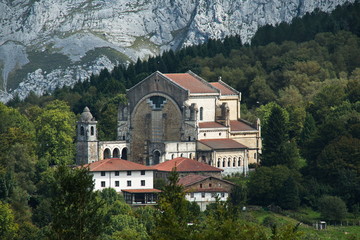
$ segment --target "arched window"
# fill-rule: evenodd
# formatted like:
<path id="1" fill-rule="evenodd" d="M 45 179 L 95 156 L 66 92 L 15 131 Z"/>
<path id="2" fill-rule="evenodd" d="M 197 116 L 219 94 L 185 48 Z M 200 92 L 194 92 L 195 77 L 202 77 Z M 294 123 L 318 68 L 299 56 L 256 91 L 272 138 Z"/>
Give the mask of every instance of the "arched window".
<path id="1" fill-rule="evenodd" d="M 217 167 L 220 167 L 220 157 L 217 162 Z"/>
<path id="2" fill-rule="evenodd" d="M 171 159 L 174 159 L 174 154 L 172 154 L 171 157 Z"/>
<path id="3" fill-rule="evenodd" d="M 120 158 L 120 152 L 118 148 L 115 148 L 113 151 L 113 158 Z"/>
<path id="4" fill-rule="evenodd" d="M 81 126 L 80 129 L 80 135 L 83 136 L 85 135 L 85 131 L 83 126 Z"/>
<path id="5" fill-rule="evenodd" d="M 228 158 L 228 167 L 231 167 L 231 158 Z"/>
<path id="6" fill-rule="evenodd" d="M 200 120 L 203 120 L 203 107 L 200 107 L 200 112 L 199 110 L 200 116 Z"/>
<path id="7" fill-rule="evenodd" d="M 155 164 L 159 164 L 160 162 L 160 153 L 157 149 L 155 152 L 154 150 L 154 159 L 153 163 Z"/>
<path id="8" fill-rule="evenodd" d="M 254 155 L 254 159 L 258 158 L 257 157 L 257 153 L 255 151 Z"/>
<path id="9" fill-rule="evenodd" d="M 226 165 L 226 159 L 224 157 L 222 166 L 225 167 Z"/>
<path id="10" fill-rule="evenodd" d="M 94 128 L 95 127 L 91 126 L 91 134 L 93 137 L 94 133 Z"/>
<path id="11" fill-rule="evenodd" d="M 181 152 L 180 157 L 183 157 L 183 154 Z"/>
<path id="12" fill-rule="evenodd" d="M 234 156 L 233 161 L 233 167 L 236 167 L 236 158 Z"/>
<path id="13" fill-rule="evenodd" d="M 128 149 L 126 147 L 122 149 L 121 155 L 121 159 L 126 160 L 127 160 L 128 157 L 127 156 Z"/>
<path id="14" fill-rule="evenodd" d="M 241 158 L 239 156 L 238 162 L 238 166 L 241 166 Z"/>
<path id="15" fill-rule="evenodd" d="M 111 158 L 111 153 L 110 149 L 106 148 L 104 151 L 103 155 L 104 159 L 108 159 Z"/>
<path id="16" fill-rule="evenodd" d="M 189 156 L 190 159 L 192 159 L 192 153 L 190 153 Z"/>

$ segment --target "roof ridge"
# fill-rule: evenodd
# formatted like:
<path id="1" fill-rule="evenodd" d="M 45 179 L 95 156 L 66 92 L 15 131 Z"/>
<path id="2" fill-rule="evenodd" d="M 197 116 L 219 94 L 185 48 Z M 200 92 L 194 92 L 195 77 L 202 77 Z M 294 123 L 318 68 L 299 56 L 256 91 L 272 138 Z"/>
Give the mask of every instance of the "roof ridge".
<path id="1" fill-rule="evenodd" d="M 200 81 L 216 91 L 217 93 L 221 94 L 221 91 L 215 87 L 213 86 L 207 81 L 191 71 L 192 70 L 189 70 L 185 73 L 187 73 L 194 77 Z"/>
<path id="2" fill-rule="evenodd" d="M 221 80 L 218 80 L 219 83 L 225 87 L 235 92 L 236 93 L 238 94 L 241 93 L 226 83 Z"/>
<path id="3" fill-rule="evenodd" d="M 94 163 L 99 163 L 91 170 L 94 170 L 108 162 L 110 159 L 111 158 L 107 159 L 104 159 L 96 162 Z M 89 167 L 91 164 L 90 162 Z"/>
<path id="4" fill-rule="evenodd" d="M 189 89 L 187 89 L 182 86 L 174 81 L 170 78 L 165 75 L 168 74 L 184 74 L 182 73 L 169 73 L 163 74 L 159 72 L 161 77 L 162 77 L 168 80 L 174 85 L 179 87 L 184 90 L 188 92 L 188 96 L 190 93 Z"/>

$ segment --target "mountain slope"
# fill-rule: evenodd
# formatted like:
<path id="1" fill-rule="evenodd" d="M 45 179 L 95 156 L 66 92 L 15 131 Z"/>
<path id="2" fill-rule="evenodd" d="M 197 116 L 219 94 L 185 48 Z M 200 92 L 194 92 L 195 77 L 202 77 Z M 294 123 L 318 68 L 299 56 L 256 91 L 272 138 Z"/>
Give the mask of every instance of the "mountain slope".
<path id="1" fill-rule="evenodd" d="M 84 80 L 92 73 L 96 74 L 105 67 L 112 69 L 117 63 L 124 63 L 149 56 L 161 53 L 161 51 L 204 42 L 209 38 L 223 38 L 228 35 L 239 34 L 244 42 L 249 42 L 259 26 L 278 23 L 282 21 L 288 21 L 297 16 L 301 16 L 318 8 L 324 11 L 330 11 L 347 0 L 323 0 L 319 1 L 305 0 L 167 0 L 116 0 L 112 1 L 90 0 L 69 0 L 65 1 L 55 0 L 0 0 L 0 80 L 1 86 L 0 101 L 7 102 L 15 93 L 23 99 L 31 90 L 40 95 L 63 85 L 71 86 L 78 80 Z"/>

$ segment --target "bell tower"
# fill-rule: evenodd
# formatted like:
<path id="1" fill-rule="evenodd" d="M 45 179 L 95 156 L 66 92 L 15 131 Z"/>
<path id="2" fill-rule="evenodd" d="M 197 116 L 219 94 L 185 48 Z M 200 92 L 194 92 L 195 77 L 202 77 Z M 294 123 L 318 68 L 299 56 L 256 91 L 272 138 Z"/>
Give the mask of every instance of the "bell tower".
<path id="1" fill-rule="evenodd" d="M 98 150 L 97 127 L 97 122 L 91 113 L 88 107 L 85 107 L 81 115 L 80 119 L 77 123 L 77 135 L 76 154 L 77 152 L 76 161 L 77 165 L 81 165 L 93 162 L 98 161 Z"/>

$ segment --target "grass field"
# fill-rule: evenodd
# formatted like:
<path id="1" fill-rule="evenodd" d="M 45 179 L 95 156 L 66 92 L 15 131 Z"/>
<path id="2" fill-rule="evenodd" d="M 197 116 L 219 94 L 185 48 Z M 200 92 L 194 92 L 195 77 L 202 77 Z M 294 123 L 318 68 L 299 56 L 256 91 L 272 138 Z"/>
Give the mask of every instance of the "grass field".
<path id="1" fill-rule="evenodd" d="M 259 222 L 257 223 L 263 224 L 269 221 L 275 223 L 279 226 L 289 224 L 295 226 L 300 222 L 302 222 L 298 229 L 303 233 L 303 239 L 316 240 L 334 239 L 335 240 L 360 240 L 360 226 L 333 226 L 327 225 L 327 229 L 323 230 L 317 230 L 310 224 L 298 220 L 302 218 L 308 221 L 314 222 L 318 221 L 320 217 L 319 213 L 307 208 L 300 210 L 296 212 L 284 212 L 281 214 L 277 214 L 273 212 L 264 210 L 257 210 L 251 211 L 251 215 Z M 266 231 L 271 232 L 271 228 L 266 226 Z M 294 215 L 297 218 L 293 218 Z"/>

